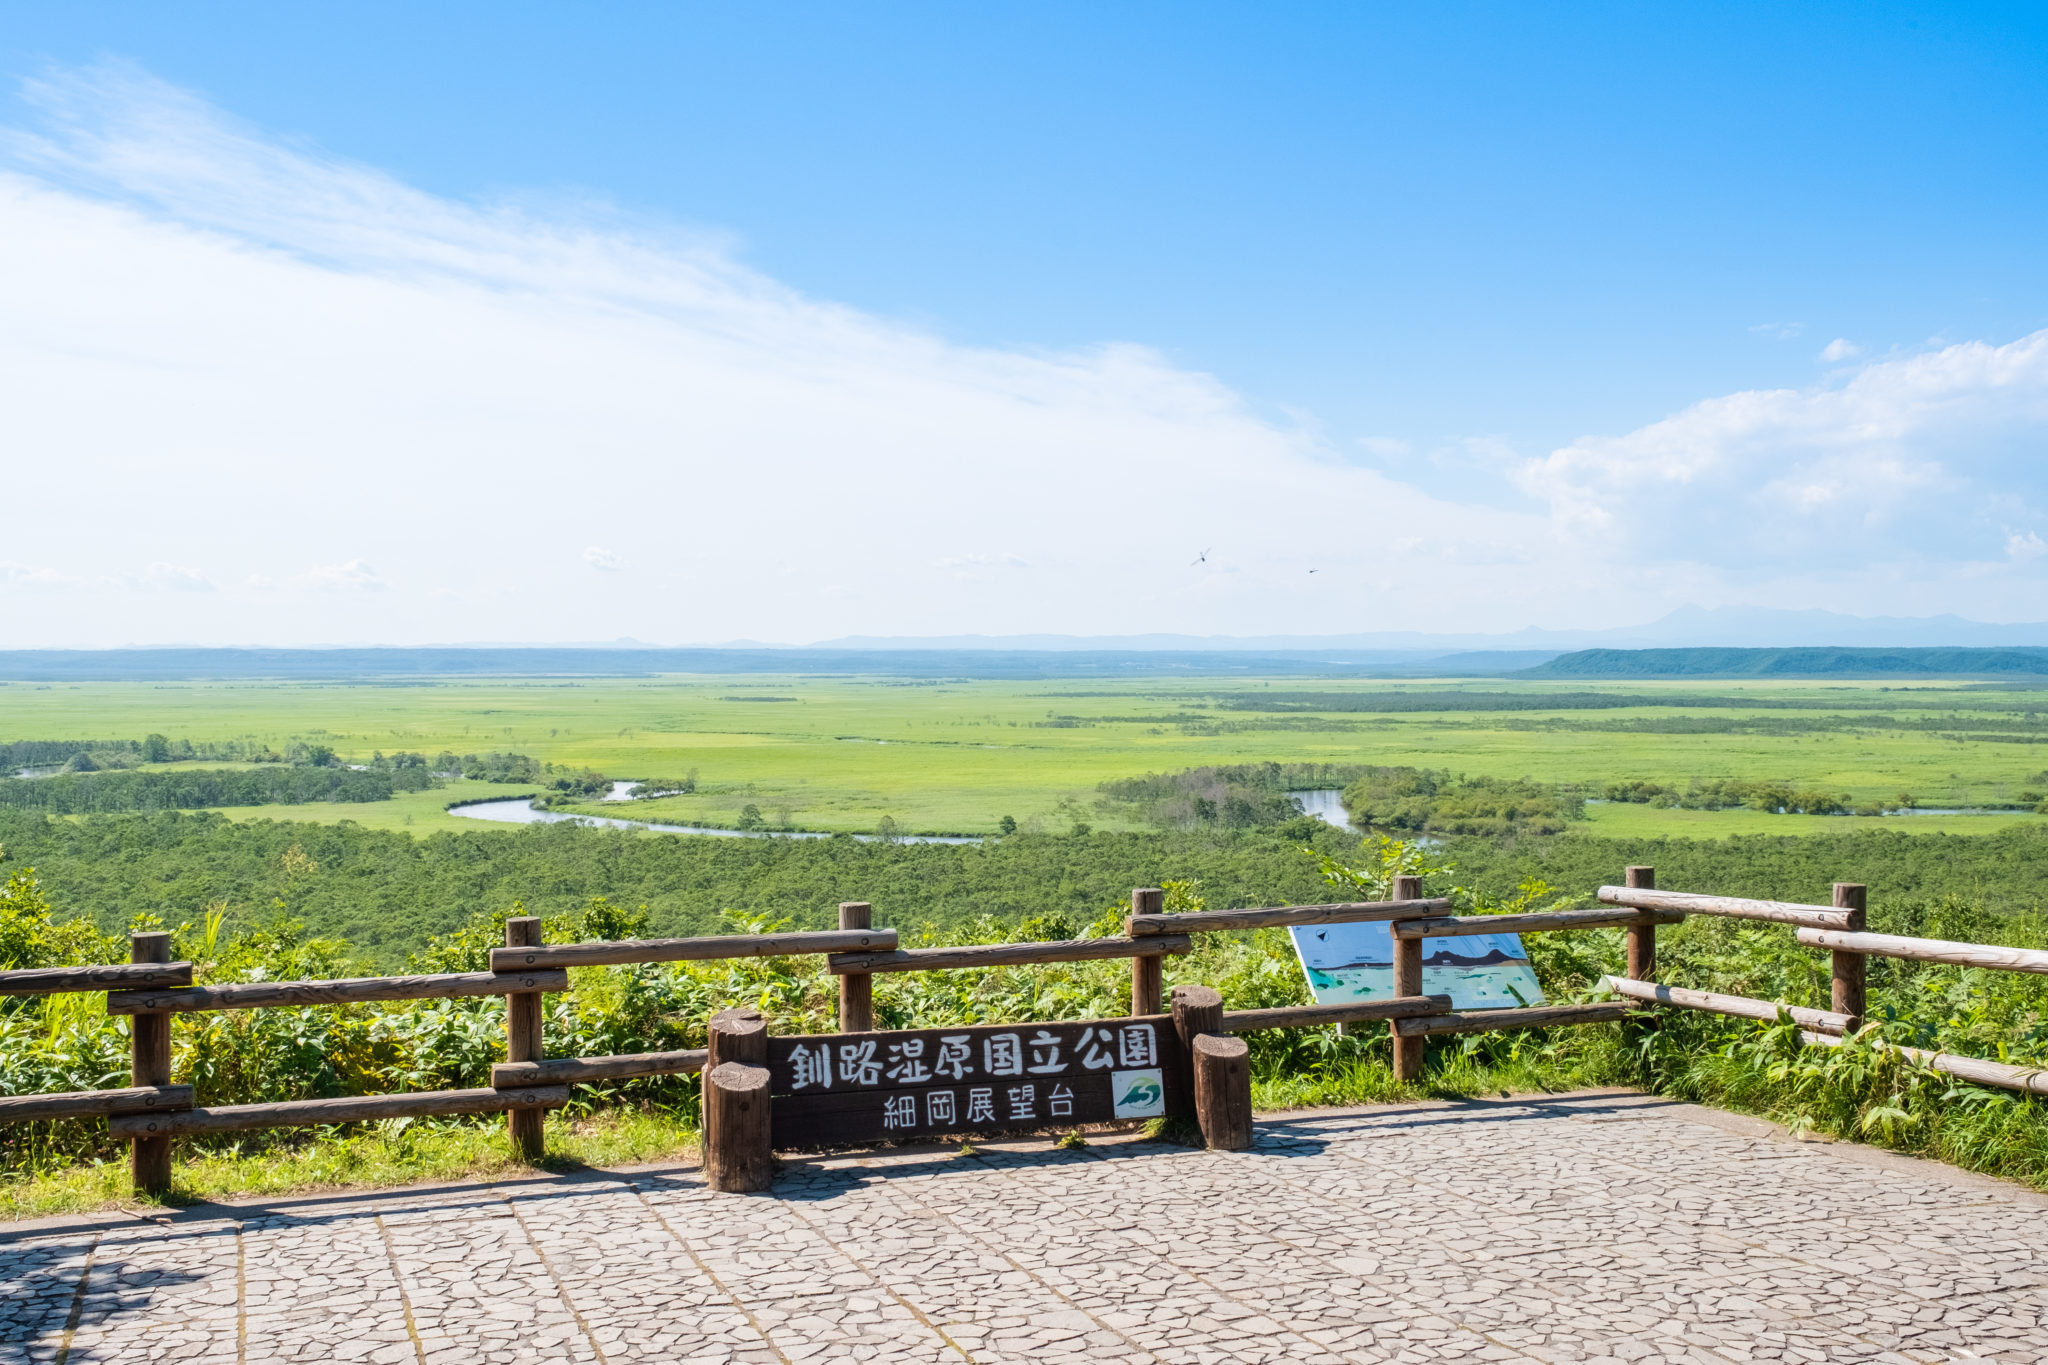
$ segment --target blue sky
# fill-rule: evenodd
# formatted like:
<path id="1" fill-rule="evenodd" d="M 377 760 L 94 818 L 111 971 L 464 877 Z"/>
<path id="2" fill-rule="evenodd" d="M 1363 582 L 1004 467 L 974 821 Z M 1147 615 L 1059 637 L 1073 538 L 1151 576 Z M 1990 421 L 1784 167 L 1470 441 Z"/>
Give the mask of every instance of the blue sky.
<path id="1" fill-rule="evenodd" d="M 0 27 L 9 172 L 34 202 L 16 226 L 29 240 L 65 244 L 29 261 L 95 280 L 90 253 L 216 252 L 77 307 L 56 291 L 14 294 L 16 355 L 85 364 L 67 327 L 93 316 L 105 334 L 149 334 L 126 310 L 165 280 L 225 271 L 202 297 L 260 304 L 304 287 L 347 317 L 294 329 L 309 305 L 164 352 L 207 371 L 176 409 L 138 403 L 136 426 L 78 434 L 54 412 L 19 435 L 77 470 L 134 457 L 136 432 L 171 433 L 153 468 L 165 483 L 231 502 L 336 492 L 366 445 L 429 441 L 393 467 L 459 499 L 464 468 L 426 471 L 487 410 L 511 432 L 493 438 L 518 493 L 556 487 L 565 467 L 727 520 L 791 482 L 849 480 L 815 507 L 810 540 L 866 495 L 844 489 L 927 487 L 964 463 L 962 503 L 918 495 L 861 510 L 894 547 L 869 568 L 700 531 L 669 544 L 644 509 L 558 498 L 519 533 L 574 544 L 560 566 L 508 592 L 344 495 L 316 533 L 216 554 L 149 542 L 141 510 L 134 564 L 88 564 L 59 541 L 17 544 L 0 590 L 23 643 L 112 643 L 136 638 L 792 638 L 971 631 L 1509 629 L 1643 620 L 1686 601 L 2041 620 L 2048 14 L 2035 6 L 10 6 Z M 703 405 L 644 413 L 630 430 L 607 386 L 627 361 L 550 396 L 563 412 L 583 402 L 612 424 L 581 447 L 505 453 L 532 426 L 481 378 L 409 390 L 418 367 L 366 371 L 382 325 L 511 346 L 493 310 L 545 300 L 523 314 L 539 346 L 592 322 L 589 275 L 564 275 L 538 244 L 571 235 L 646 280 L 698 265 L 791 331 L 758 334 L 759 351 L 834 348 L 849 407 L 815 430 L 779 414 L 791 399 L 762 396 L 713 419 Z M 365 396 L 362 431 L 302 430 L 304 401 L 258 439 L 237 396 L 269 401 L 258 374 L 279 347 L 327 347 L 325 389 Z M 1119 523 L 1068 526 L 1069 503 L 1009 498 L 1002 476 L 1080 480 L 1143 448 L 1101 486 L 1119 515 L 1169 523 L 1136 560 L 1091 552 Z M 699 366 L 703 315 L 605 285 L 604 327 L 636 312 L 678 331 L 606 334 L 661 387 L 662 365 Z M 967 388 L 1053 409 L 1082 425 L 1022 433 L 1000 413 L 950 405 Z M 76 391 L 120 402 L 138 393 L 134 373 L 66 369 Z M 385 186 L 313 222 L 321 176 Z M 560 358 L 499 356 L 498 375 L 561 373 Z M 424 274 L 447 270 L 483 292 L 453 304 Z M 93 232 L 22 226 L 92 209 Z M 379 322 L 351 302 L 416 291 Z M 228 268 L 290 261 L 292 280 Z"/>

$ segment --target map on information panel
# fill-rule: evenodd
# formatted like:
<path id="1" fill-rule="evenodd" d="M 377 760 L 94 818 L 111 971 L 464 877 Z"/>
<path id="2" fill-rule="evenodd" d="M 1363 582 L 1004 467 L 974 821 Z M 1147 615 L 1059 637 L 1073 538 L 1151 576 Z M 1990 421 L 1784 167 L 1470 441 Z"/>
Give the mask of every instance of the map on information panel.
<path id="1" fill-rule="evenodd" d="M 777 1146 L 825 1145 L 957 1133 L 992 1133 L 1192 1113 L 1191 1098 L 1184 1094 L 1184 1052 L 1169 1016 L 851 1034 L 769 1037 L 773 1140 Z"/>
<path id="2" fill-rule="evenodd" d="M 1423 993 L 1450 996 L 1455 1009 L 1504 1008 L 1541 1003 L 1543 995 L 1518 934 L 1497 934 L 1424 939 L 1423 944 Z M 1318 1004 L 1354 1003 L 1393 997 L 1392 969 L 1393 939 L 1386 921 L 1291 927 L 1290 931 L 1313 996 Z"/>

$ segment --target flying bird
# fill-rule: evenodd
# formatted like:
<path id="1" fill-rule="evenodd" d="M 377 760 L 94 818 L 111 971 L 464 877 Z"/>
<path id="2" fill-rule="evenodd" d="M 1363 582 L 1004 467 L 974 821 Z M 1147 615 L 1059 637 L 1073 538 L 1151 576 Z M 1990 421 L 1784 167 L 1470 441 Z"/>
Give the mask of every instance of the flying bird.
<path id="1" fill-rule="evenodd" d="M 1206 548 L 1198 555 L 1197 559 L 1191 562 L 1191 566 L 1200 565 L 1206 563 L 1211 549 Z"/>

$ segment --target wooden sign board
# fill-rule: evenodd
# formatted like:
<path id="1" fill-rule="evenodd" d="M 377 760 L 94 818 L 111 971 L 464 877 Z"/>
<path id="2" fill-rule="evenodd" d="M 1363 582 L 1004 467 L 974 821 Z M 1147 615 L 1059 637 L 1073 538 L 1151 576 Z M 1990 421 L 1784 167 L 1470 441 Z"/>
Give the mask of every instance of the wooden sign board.
<path id="1" fill-rule="evenodd" d="M 951 1134 L 991 1134 L 1193 1113 L 1185 1053 L 1168 1014 L 1117 1019 L 848 1034 L 771 1036 L 768 1040 L 773 1144 L 776 1148 L 827 1146 Z"/>

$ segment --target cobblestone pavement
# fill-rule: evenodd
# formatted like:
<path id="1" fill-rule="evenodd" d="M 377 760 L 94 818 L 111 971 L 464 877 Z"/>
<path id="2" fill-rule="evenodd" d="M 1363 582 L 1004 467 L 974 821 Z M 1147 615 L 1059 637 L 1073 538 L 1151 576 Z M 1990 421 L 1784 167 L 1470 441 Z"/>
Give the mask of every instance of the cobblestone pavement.
<path id="1" fill-rule="evenodd" d="M 689 1166 L 195 1207 L 161 1222 L 111 1215 L 0 1228 L 0 1362 L 465 1362 L 1136 1361 L 1140 1362 L 2048 1361 L 2048 1198 L 1940 1167 L 1846 1146 L 1791 1141 L 1757 1122 L 1628 1094 L 1591 1093 L 1531 1100 L 1310 1112 L 1262 1118 L 1254 1152 L 1212 1154 L 1111 1137 L 1074 1152 L 1037 1142 L 992 1144 L 971 1158 L 940 1147 L 792 1160 L 771 1197 L 712 1194 Z"/>

